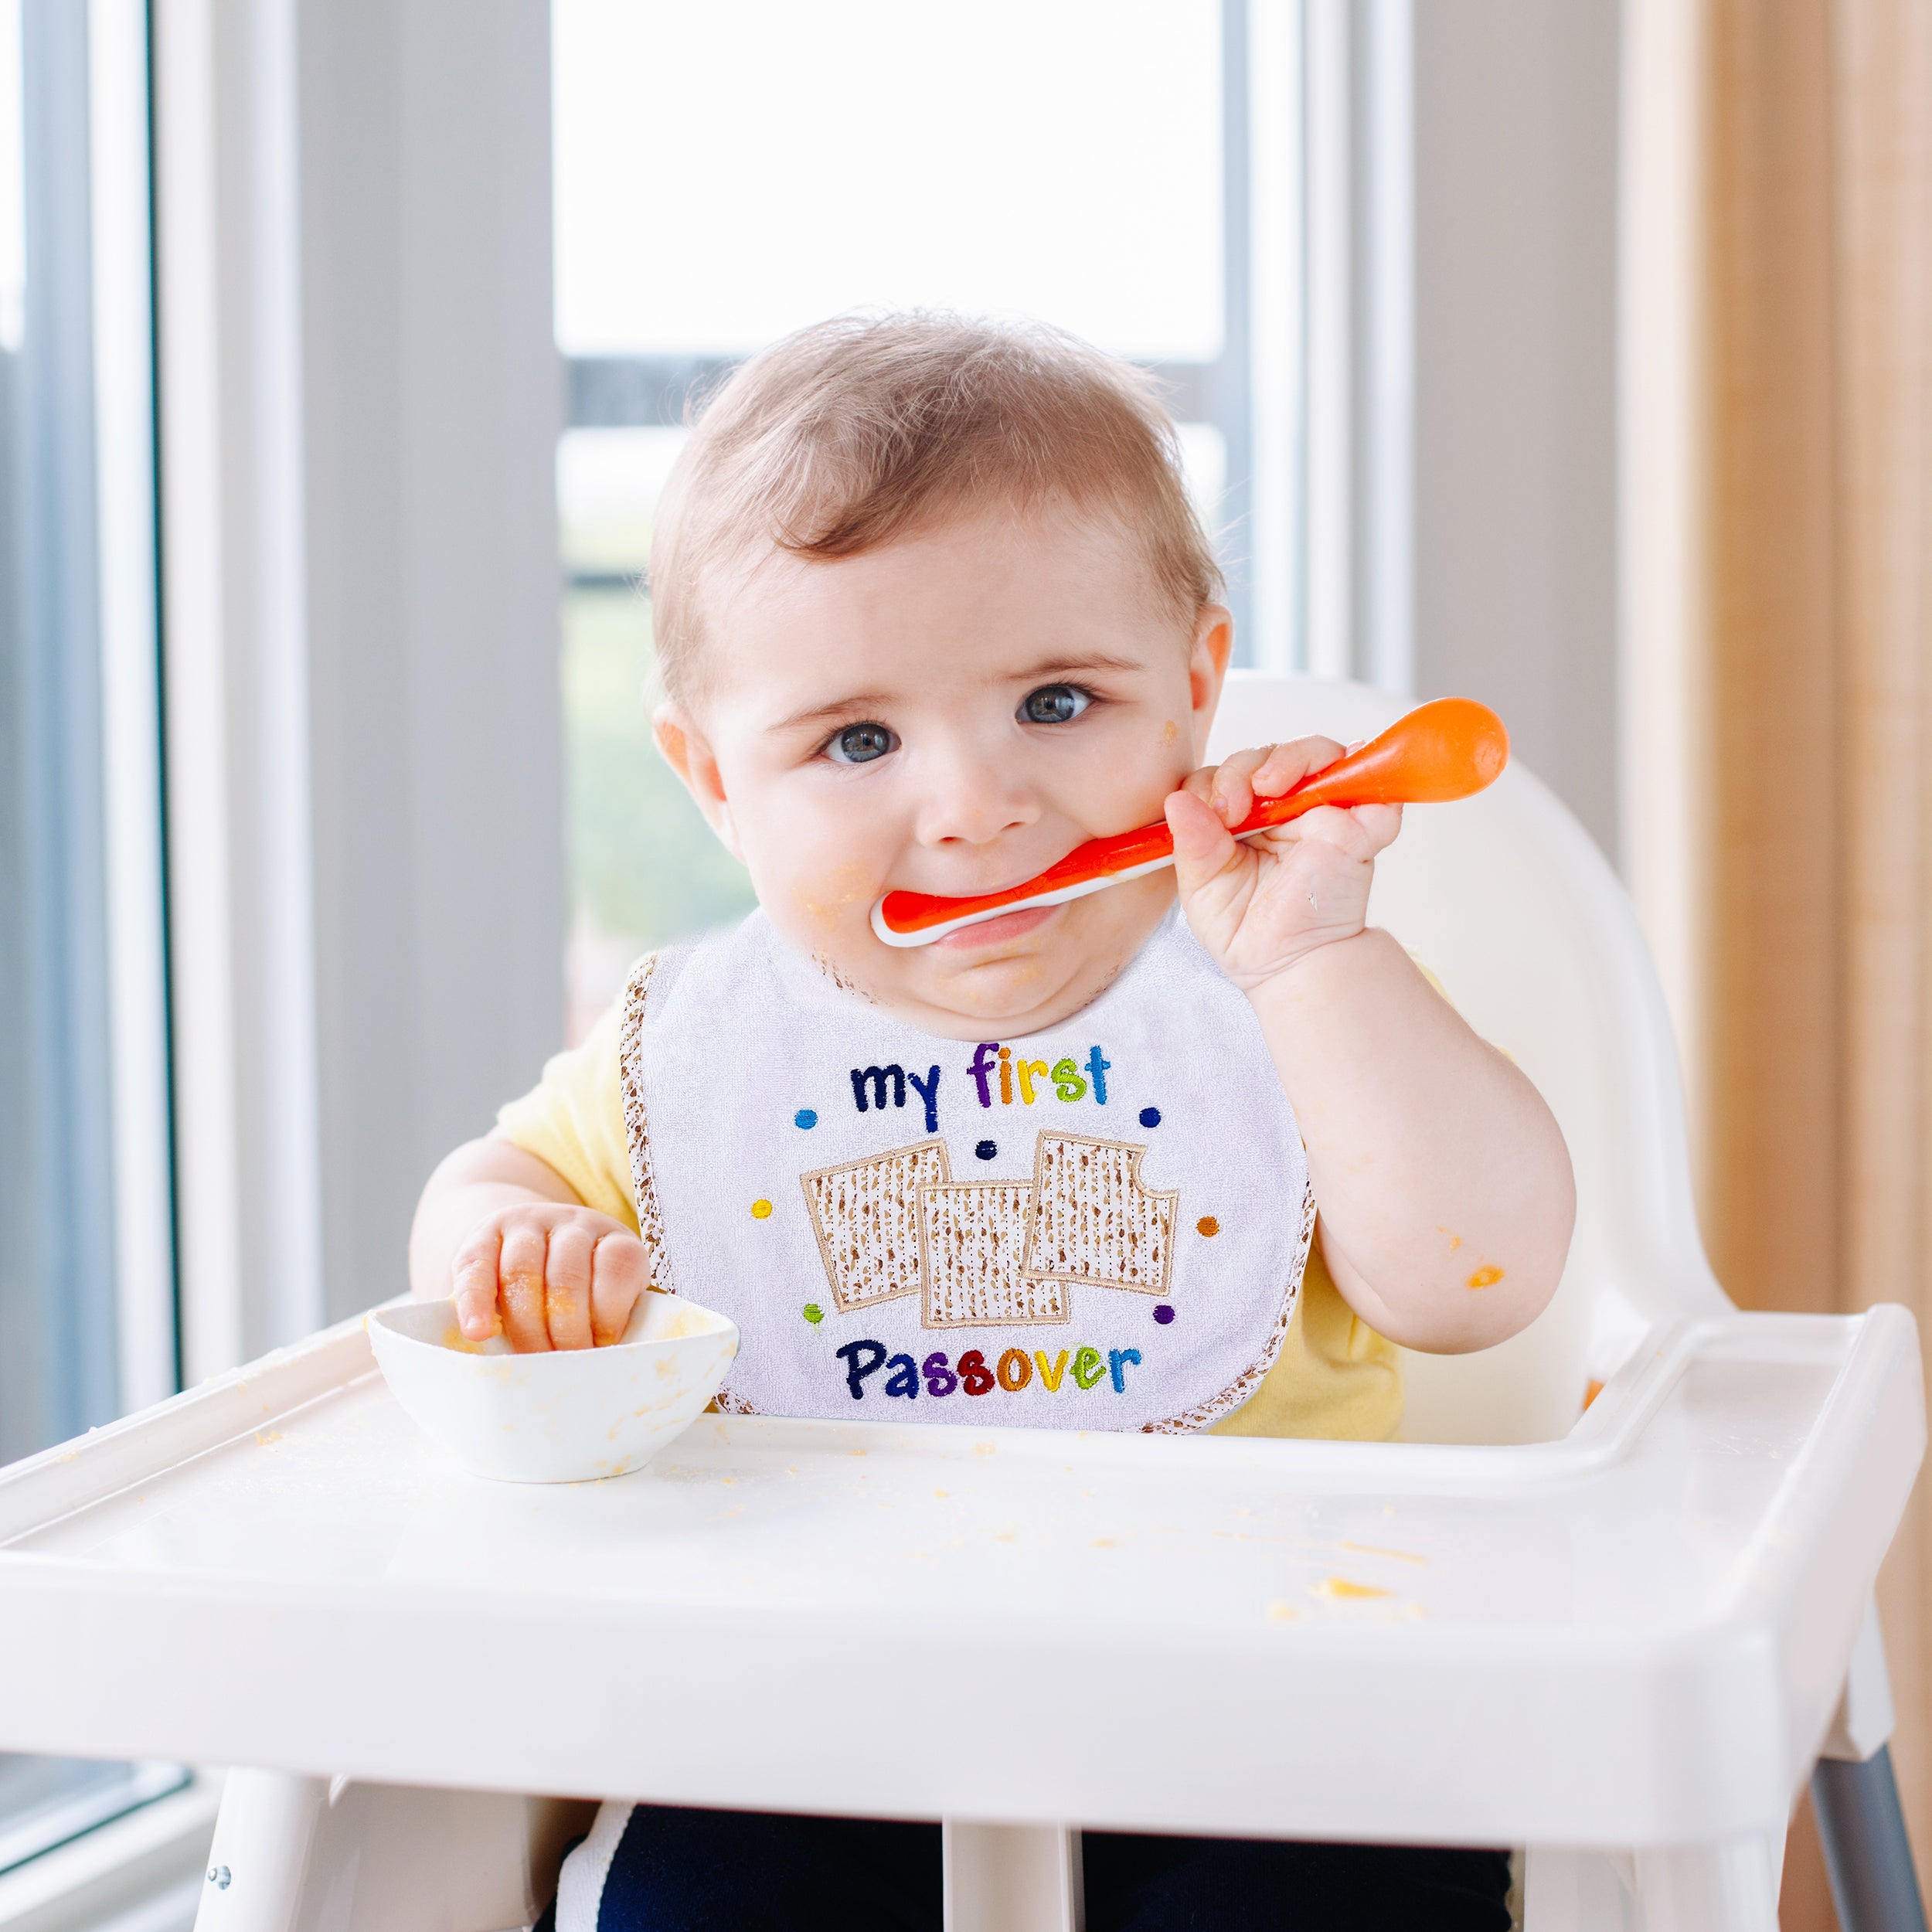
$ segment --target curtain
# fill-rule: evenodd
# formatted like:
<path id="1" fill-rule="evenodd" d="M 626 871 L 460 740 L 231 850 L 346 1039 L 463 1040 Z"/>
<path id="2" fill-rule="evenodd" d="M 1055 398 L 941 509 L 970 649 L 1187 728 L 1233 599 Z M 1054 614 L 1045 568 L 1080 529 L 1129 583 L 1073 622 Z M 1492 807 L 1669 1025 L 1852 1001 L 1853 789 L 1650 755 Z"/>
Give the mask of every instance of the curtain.
<path id="1" fill-rule="evenodd" d="M 1704 1232 L 1719 1279 L 1745 1306 L 1833 1311 L 1902 1301 L 1932 1331 L 1932 6 L 1924 0 L 1628 0 L 1625 48 L 1623 536 L 1624 849 L 1628 874 L 1662 966 L 1683 1049 Z M 1932 1485 L 1921 1481 L 1881 1583 L 1879 1600 L 1900 1723 L 1893 1747 L 1922 1876 L 1932 1873 Z M 1788 1869 L 1785 1927 L 1833 1923 L 1814 1872 Z"/>

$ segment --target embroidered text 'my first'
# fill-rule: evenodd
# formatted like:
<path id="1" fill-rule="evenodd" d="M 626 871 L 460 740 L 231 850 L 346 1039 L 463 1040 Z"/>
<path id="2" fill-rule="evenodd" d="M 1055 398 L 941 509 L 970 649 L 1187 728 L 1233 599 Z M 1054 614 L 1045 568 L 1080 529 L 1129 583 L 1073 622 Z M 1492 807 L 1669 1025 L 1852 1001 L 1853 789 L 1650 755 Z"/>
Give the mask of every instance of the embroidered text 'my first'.
<path id="1" fill-rule="evenodd" d="M 1050 1064 L 1042 1060 L 1015 1060 L 1011 1049 L 996 1042 L 981 1042 L 966 1070 L 982 1109 L 994 1106 L 993 1087 L 997 1081 L 999 1105 L 1012 1105 L 1016 1095 L 1022 1104 L 1030 1106 L 1050 1087 L 1056 1098 L 1069 1104 L 1083 1100 L 1090 1092 L 1097 1104 L 1107 1104 L 1106 1075 L 1114 1065 L 1095 1044 L 1083 1063 L 1065 1056 Z M 942 1069 L 933 1064 L 924 1078 L 896 1063 L 849 1070 L 855 1108 L 862 1114 L 871 1109 L 883 1111 L 888 1104 L 904 1108 L 909 1086 L 923 1102 L 927 1133 L 938 1132 L 937 1097 Z"/>

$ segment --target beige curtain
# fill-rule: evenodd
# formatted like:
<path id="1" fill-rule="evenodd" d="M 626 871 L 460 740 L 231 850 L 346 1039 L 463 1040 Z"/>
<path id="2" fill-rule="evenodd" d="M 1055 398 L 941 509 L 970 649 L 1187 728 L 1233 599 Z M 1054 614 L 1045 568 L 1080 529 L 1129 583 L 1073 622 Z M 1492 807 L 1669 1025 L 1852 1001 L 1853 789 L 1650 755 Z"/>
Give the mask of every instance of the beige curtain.
<path id="1" fill-rule="evenodd" d="M 1932 1331 L 1932 0 L 1628 0 L 1624 411 L 1626 869 L 1662 965 L 1684 1049 L 1706 1236 L 1720 1279 L 1747 1306 L 1832 1311 L 1900 1301 Z M 1932 1874 L 1932 1487 L 1923 1481 L 1880 1588 L 1900 1724 L 1894 1749 L 1922 1875 Z M 1786 1928 L 1833 1923 L 1801 1830 L 1787 1873 Z"/>

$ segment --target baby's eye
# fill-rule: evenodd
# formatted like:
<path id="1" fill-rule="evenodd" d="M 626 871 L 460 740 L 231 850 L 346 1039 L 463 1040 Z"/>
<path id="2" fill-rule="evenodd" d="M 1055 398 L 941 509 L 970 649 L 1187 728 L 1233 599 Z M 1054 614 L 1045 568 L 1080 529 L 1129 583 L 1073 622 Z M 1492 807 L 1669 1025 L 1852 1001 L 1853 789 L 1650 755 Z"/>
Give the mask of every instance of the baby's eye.
<path id="1" fill-rule="evenodd" d="M 1022 701 L 1018 713 L 1022 722 L 1043 724 L 1056 724 L 1070 722 L 1083 712 L 1092 702 L 1091 694 L 1079 687 L 1068 685 L 1050 685 L 1031 692 Z"/>
<path id="2" fill-rule="evenodd" d="M 897 748 L 900 740 L 889 728 L 874 722 L 863 722 L 844 727 L 825 745 L 824 754 L 837 763 L 858 764 L 872 761 Z"/>

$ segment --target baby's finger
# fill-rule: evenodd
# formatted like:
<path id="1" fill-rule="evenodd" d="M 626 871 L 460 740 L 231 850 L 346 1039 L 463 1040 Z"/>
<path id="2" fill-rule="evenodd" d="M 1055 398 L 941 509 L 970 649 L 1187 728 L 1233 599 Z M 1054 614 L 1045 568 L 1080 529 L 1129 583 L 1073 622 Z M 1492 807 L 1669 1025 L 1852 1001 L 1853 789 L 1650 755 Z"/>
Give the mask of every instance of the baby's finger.
<path id="1" fill-rule="evenodd" d="M 458 1325 L 464 1335 L 472 1342 L 487 1339 L 500 1332 L 498 1291 L 501 1236 L 493 1226 L 464 1243 L 452 1260 L 453 1298 Z"/>
<path id="2" fill-rule="evenodd" d="M 498 1269 L 505 1328 L 514 1347 L 520 1352 L 547 1352 L 551 1347 L 546 1317 L 544 1274 L 546 1237 L 542 1226 L 513 1225 L 504 1232 Z"/>
<path id="3" fill-rule="evenodd" d="M 1356 815 L 1360 809 L 1334 806 L 1318 806 L 1305 813 L 1288 828 L 1297 843 L 1325 845 L 1351 861 L 1366 864 L 1371 861 L 1379 849 Z"/>
<path id="4" fill-rule="evenodd" d="M 1177 883 L 1184 898 L 1240 858 L 1241 849 L 1209 801 L 1202 798 L 1190 784 L 1170 795 L 1165 803 L 1165 816 L 1173 839 Z"/>
<path id="5" fill-rule="evenodd" d="M 544 1269 L 546 1326 L 553 1347 L 561 1351 L 590 1348 L 593 1340 L 590 1316 L 593 1238 L 589 1230 L 579 1225 L 566 1223 L 550 1230 Z"/>
<path id="6" fill-rule="evenodd" d="M 600 1346 L 618 1341 L 627 1328 L 640 1296 L 645 1291 L 645 1253 L 641 1242 L 628 1235 L 615 1233 L 600 1238 L 594 1251 L 591 1295 L 591 1321 L 594 1341 Z"/>
<path id="7" fill-rule="evenodd" d="M 1400 832 L 1403 811 L 1400 804 L 1383 804 L 1353 807 L 1351 814 L 1367 839 L 1371 852 L 1376 854 L 1389 847 Z"/>
<path id="8" fill-rule="evenodd" d="M 1214 767 L 1202 767 L 1189 774 L 1179 788 L 1211 808 L 1214 782 L 1218 768 Z"/>
<path id="9" fill-rule="evenodd" d="M 1267 762 L 1274 748 L 1264 747 L 1239 752 L 1223 762 L 1214 774 L 1210 802 L 1226 824 L 1231 826 L 1245 818 L 1252 807 L 1254 794 L 1251 783 L 1253 774 Z"/>
<path id="10" fill-rule="evenodd" d="M 1270 798 L 1281 797 L 1304 777 L 1325 769 L 1342 755 L 1344 747 L 1338 742 L 1325 736 L 1310 736 L 1276 746 L 1253 775 L 1252 788 L 1256 797 Z"/>

